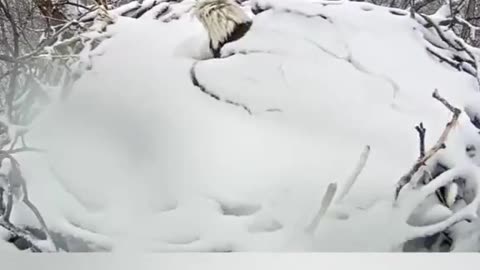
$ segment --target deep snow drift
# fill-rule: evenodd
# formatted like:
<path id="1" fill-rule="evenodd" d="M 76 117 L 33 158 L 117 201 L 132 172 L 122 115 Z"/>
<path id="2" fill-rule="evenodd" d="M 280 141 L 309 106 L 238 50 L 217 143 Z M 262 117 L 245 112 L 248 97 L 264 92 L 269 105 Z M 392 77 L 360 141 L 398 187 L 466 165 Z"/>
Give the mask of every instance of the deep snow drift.
<path id="1" fill-rule="evenodd" d="M 208 59 L 207 37 L 199 22 L 187 15 L 168 23 L 145 19 L 139 20 L 120 18 L 111 28 L 114 37 L 101 45 L 102 54 L 94 59 L 93 68 L 78 81 L 68 101 L 52 105 L 37 120 L 28 136 L 28 144 L 48 150 L 48 154 L 17 154 L 28 183 L 31 198 L 38 206 L 53 231 L 82 238 L 92 243 L 92 248 L 121 250 L 164 251 L 250 251 L 254 250 L 387 251 L 393 249 L 381 241 L 397 233 L 388 221 L 390 216 L 378 211 L 359 221 L 333 221 L 327 216 L 320 226 L 313 244 L 296 233 L 308 224 L 318 209 L 327 185 L 336 181 L 340 187 L 351 173 L 364 147 L 369 144 L 371 150 L 364 169 L 341 207 L 351 209 L 369 206 L 375 201 L 391 199 L 396 181 L 407 171 L 418 156 L 418 137 L 413 127 L 422 121 L 427 130 L 427 145 L 433 145 L 450 117 L 449 111 L 431 97 L 434 88 L 458 108 L 479 99 L 475 78 L 441 63 L 426 53 L 424 40 L 415 22 L 407 16 L 394 16 L 384 8 L 358 3 L 325 6 L 318 4 L 297 2 L 289 7 L 296 12 L 269 10 L 255 16 L 251 31 L 242 40 L 224 46 L 223 54 L 231 56 L 220 59 Z M 464 114 L 448 140 L 448 148 L 441 153 L 459 162 L 467 159 L 463 151 L 468 144 L 480 147 L 479 136 Z M 197 81 L 222 100 L 214 99 L 192 84 L 190 67 L 197 61 L 194 71 Z M 16 222 L 31 222 L 28 213 L 17 207 L 14 212 Z M 280 1 L 269 1 L 282 5 L 289 5 Z"/>

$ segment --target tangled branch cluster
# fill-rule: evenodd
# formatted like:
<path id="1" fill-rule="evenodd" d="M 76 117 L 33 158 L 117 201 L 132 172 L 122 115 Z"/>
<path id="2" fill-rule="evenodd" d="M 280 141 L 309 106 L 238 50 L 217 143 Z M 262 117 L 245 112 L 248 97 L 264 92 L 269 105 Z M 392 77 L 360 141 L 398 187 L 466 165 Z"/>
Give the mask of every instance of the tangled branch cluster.
<path id="1" fill-rule="evenodd" d="M 58 4 L 72 4 L 68 1 L 64 2 L 40 1 L 35 2 L 44 22 L 39 24 L 45 27 L 41 32 L 37 44 L 33 45 L 31 41 L 32 30 L 20 18 L 19 6 L 13 6 L 10 1 L 0 0 L 0 14 L 7 19 L 0 22 L 0 34 L 4 37 L 0 52 L 0 226 L 10 233 L 10 239 L 21 239 L 33 252 L 58 251 L 45 222 L 40 212 L 35 205 L 29 198 L 26 182 L 21 173 L 21 167 L 14 155 L 19 152 L 28 151 L 42 151 L 33 147 L 29 147 L 25 139 L 25 135 L 28 131 L 28 126 L 45 104 L 52 99 L 61 98 L 66 98 L 74 82 L 83 72 L 91 67 L 91 58 L 100 52 L 98 48 L 101 42 L 111 37 L 106 28 L 115 21 L 115 12 L 110 12 L 103 6 L 96 5 L 88 7 L 81 7 L 81 12 L 73 18 L 68 18 L 58 11 Z M 30 209 L 36 218 L 42 230 L 41 234 L 35 234 L 12 223 L 11 218 L 12 208 L 19 203 L 23 203 Z M 22 146 L 17 146 L 20 141 Z"/>

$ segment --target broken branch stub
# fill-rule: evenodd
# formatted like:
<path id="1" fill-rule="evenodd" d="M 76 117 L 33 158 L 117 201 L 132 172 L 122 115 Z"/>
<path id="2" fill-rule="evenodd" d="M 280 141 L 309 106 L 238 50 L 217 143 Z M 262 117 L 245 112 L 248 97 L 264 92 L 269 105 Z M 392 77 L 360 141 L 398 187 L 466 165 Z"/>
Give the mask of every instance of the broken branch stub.
<path id="1" fill-rule="evenodd" d="M 415 127 L 415 128 L 419 135 L 419 158 L 423 158 L 425 155 L 425 140 L 426 130 L 423 125 L 423 123 L 420 123 L 419 125 Z"/>

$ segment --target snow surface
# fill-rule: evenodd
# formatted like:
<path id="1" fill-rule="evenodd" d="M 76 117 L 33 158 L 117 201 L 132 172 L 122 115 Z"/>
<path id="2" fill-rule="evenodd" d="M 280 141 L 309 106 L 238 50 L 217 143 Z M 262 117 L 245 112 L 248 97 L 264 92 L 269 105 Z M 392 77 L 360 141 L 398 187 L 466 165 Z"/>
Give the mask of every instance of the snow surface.
<path id="1" fill-rule="evenodd" d="M 434 144 L 451 114 L 431 96 L 434 89 L 459 108 L 479 98 L 475 79 L 467 74 L 459 72 L 429 56 L 425 50 L 425 42 L 415 22 L 407 16 L 394 16 L 385 8 L 362 3 L 348 3 L 327 6 L 306 2 L 268 1 L 279 7 L 286 6 L 298 12 L 287 12 L 279 8 L 258 14 L 250 32 L 243 38 L 224 47 L 223 54 L 242 53 L 220 59 L 208 59 L 207 37 L 199 22 L 187 15 L 167 23 L 147 19 L 136 20 L 119 17 L 111 29 L 113 36 L 103 47 L 105 51 L 93 60 L 92 69 L 77 82 L 68 101 L 53 105 L 37 119 L 27 137 L 29 145 L 48 149 L 48 154 L 17 153 L 29 189 L 30 197 L 43 214 L 51 230 L 85 239 L 104 249 L 148 251 L 246 251 L 260 250 L 383 251 L 393 248 L 370 240 L 382 241 L 382 235 L 392 234 L 388 213 L 373 210 L 368 216 L 354 218 L 358 223 L 336 221 L 320 223 L 314 246 L 296 233 L 307 226 L 318 209 L 326 188 L 332 181 L 342 186 L 351 174 L 364 147 L 368 144 L 371 149 L 366 165 L 352 189 L 339 208 L 353 209 L 391 198 L 396 181 L 410 168 L 418 155 L 418 141 L 414 126 L 422 121 L 427 129 L 427 147 Z M 471 125 L 466 115 L 462 114 L 459 126 L 455 128 L 442 154 L 447 153 L 453 163 L 466 163 L 465 146 L 471 144 L 480 147 L 476 129 Z M 200 83 L 222 98 L 246 105 L 252 111 L 251 115 L 240 107 L 212 98 L 193 85 L 190 78 L 190 67 L 197 61 L 196 74 Z M 16 222 L 30 223 L 27 212 L 15 209 Z M 329 16 L 329 21 L 315 15 L 320 13 Z M 354 64 L 346 60 L 349 54 Z"/>

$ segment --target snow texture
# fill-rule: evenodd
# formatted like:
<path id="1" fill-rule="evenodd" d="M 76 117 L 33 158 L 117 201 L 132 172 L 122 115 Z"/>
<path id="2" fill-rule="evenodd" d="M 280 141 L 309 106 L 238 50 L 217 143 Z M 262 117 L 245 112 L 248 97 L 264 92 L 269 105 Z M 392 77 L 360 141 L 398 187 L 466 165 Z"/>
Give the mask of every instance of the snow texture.
<path id="1" fill-rule="evenodd" d="M 28 184 L 31 200 L 37 205 L 53 232 L 83 239 L 92 249 L 120 251 L 302 251 L 392 251 L 405 241 L 416 237 L 419 231 L 428 234 L 431 226 L 417 230 L 403 221 L 412 204 L 390 212 L 395 183 L 411 166 L 418 156 L 418 139 L 414 127 L 421 121 L 427 129 L 426 146 L 433 145 L 450 117 L 449 111 L 430 96 L 435 88 L 450 102 L 461 109 L 479 96 L 475 78 L 438 61 L 425 51 L 426 43 L 417 23 L 407 16 L 392 15 L 388 9 L 364 3 L 348 2 L 325 6 L 318 1 L 271 1 L 247 1 L 244 6 L 259 4 L 275 7 L 255 15 L 251 30 L 240 40 L 224 46 L 221 59 L 210 59 L 207 34 L 198 21 L 192 18 L 186 3 L 178 14 L 184 14 L 166 24 L 152 19 L 165 8 L 161 3 L 139 20 L 121 17 L 108 29 L 113 35 L 100 56 L 92 58 L 91 68 L 75 85 L 68 100 L 51 105 L 36 121 L 27 137 L 29 144 L 39 148 L 48 149 L 48 153 L 20 153 L 16 155 Z M 477 130 L 463 113 L 440 156 L 450 167 L 459 166 L 466 169 L 451 170 L 448 175 L 476 173 L 476 167 L 464 151 L 468 144 L 480 149 L 480 138 Z M 370 146 L 367 161 L 348 195 L 329 209 L 313 236 L 303 232 L 318 210 L 327 186 L 335 181 L 341 189 L 351 184 L 351 176 L 366 145 Z M 450 210 L 426 207 L 429 214 L 416 222 L 426 225 L 443 220 L 452 215 Z M 17 208 L 13 214 L 14 222 L 28 224 L 35 220 Z M 427 195 L 426 188 L 408 195 L 417 199 Z M 192 72 L 198 82 L 204 89 L 194 86 Z"/>

